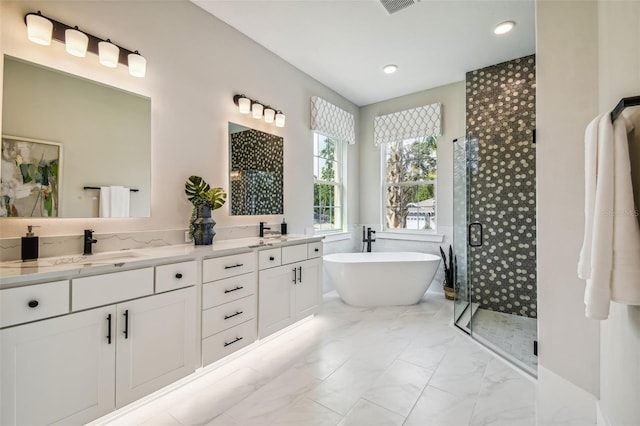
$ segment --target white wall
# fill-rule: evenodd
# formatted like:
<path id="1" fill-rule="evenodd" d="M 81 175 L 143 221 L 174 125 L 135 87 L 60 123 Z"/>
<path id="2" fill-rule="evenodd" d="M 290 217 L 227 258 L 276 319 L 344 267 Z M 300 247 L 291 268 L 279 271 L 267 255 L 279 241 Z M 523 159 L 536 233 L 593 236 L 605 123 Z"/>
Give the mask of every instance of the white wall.
<path id="1" fill-rule="evenodd" d="M 584 151 L 583 146 L 584 130 L 589 121 L 598 113 L 598 86 L 597 17 L 597 2 L 537 1 L 537 34 L 537 236 L 539 364 L 597 396 L 599 389 L 599 323 L 585 318 L 583 299 L 585 284 L 577 278 L 577 261 L 582 241 L 584 221 Z"/>
<path id="2" fill-rule="evenodd" d="M 611 303 L 609 319 L 601 322 L 600 369 L 600 409 L 610 425 L 640 425 L 640 356 L 640 306 L 629 306 Z M 623 97 L 640 96 L 640 2 L 602 1 L 598 3 L 599 65 L 599 111 L 604 112 L 610 109 Z M 636 209 L 638 209 L 640 189 L 640 108 L 624 111 L 631 114 L 635 127 L 630 146 L 636 196 Z"/>
<path id="3" fill-rule="evenodd" d="M 227 123 L 231 121 L 284 137 L 284 186 L 285 216 L 291 233 L 302 233 L 313 224 L 312 207 L 312 135 L 309 129 L 309 97 L 318 95 L 354 114 L 357 122 L 358 107 L 214 17 L 187 1 L 52 2 L 23 0 L 18 2 L 0 1 L 1 31 L 1 53 L 38 63 L 148 96 L 152 99 L 152 172 L 151 219 L 3 219 L 2 238 L 21 236 L 27 224 L 41 225 L 38 231 L 41 236 L 79 234 L 90 225 L 97 233 L 148 230 L 185 229 L 190 216 L 191 207 L 184 194 L 184 182 L 190 174 L 200 175 L 212 185 L 228 188 L 228 156 Z M 70 25 L 75 25 L 101 38 L 109 38 L 128 49 L 139 50 L 147 59 L 147 76 L 143 79 L 131 77 L 123 66 L 114 71 L 99 65 L 96 55 L 90 54 L 84 60 L 66 54 L 63 44 L 54 41 L 50 47 L 43 47 L 27 41 L 24 14 L 38 10 L 52 18 Z M 237 92 L 259 99 L 284 111 L 287 117 L 286 127 L 281 129 L 239 114 L 231 99 Z M 282 216 L 229 217 L 228 205 L 213 213 L 219 227 L 257 225 L 258 221 L 281 222 Z M 357 218 L 358 159 L 357 146 L 349 146 L 349 181 L 350 197 L 349 224 Z"/>
<path id="4" fill-rule="evenodd" d="M 438 102 L 442 103 L 443 127 L 443 135 L 438 139 L 437 162 L 437 198 L 436 203 L 437 233 L 443 234 L 447 245 L 452 242 L 453 228 L 453 139 L 465 136 L 465 82 L 463 81 L 369 105 L 360 109 L 360 138 L 359 143 L 360 167 L 360 223 L 379 227 L 382 221 L 381 209 L 380 148 L 374 146 L 374 135 L 373 128 L 374 118 L 377 116 Z M 381 240 L 373 245 L 380 251 L 384 244 L 393 244 L 395 248 L 404 247 L 403 243 L 388 243 Z M 420 249 L 421 243 L 410 243 L 413 249 L 417 247 L 419 251 L 437 252 L 437 245 L 432 244 L 429 250 Z"/>

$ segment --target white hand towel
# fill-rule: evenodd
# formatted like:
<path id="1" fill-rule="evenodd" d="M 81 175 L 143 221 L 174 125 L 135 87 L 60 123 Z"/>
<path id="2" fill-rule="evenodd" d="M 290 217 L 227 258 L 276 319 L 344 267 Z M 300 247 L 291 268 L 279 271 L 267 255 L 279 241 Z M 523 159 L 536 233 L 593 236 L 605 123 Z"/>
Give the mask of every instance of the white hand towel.
<path id="1" fill-rule="evenodd" d="M 585 313 L 587 317 L 594 319 L 607 319 L 609 312 L 613 241 L 614 173 L 614 153 L 613 128 L 609 114 L 604 114 L 599 121 L 598 128 L 596 185 L 593 220 L 591 262 L 591 274 L 586 286 L 584 300 L 586 307 Z"/>
<path id="2" fill-rule="evenodd" d="M 590 122 L 585 131 L 585 214 L 584 239 L 578 265 L 578 276 L 585 280 L 590 278 L 591 274 L 591 261 L 593 226 L 593 220 L 595 203 L 596 185 L 596 175 L 598 144 L 598 128 L 599 122 L 603 115 L 600 115 Z"/>
<path id="3" fill-rule="evenodd" d="M 130 189 L 120 186 L 111 186 L 110 189 L 110 217 L 130 217 Z"/>
<path id="4" fill-rule="evenodd" d="M 111 191 L 110 187 L 100 187 L 99 210 L 99 217 L 103 218 L 110 217 L 110 199 Z"/>

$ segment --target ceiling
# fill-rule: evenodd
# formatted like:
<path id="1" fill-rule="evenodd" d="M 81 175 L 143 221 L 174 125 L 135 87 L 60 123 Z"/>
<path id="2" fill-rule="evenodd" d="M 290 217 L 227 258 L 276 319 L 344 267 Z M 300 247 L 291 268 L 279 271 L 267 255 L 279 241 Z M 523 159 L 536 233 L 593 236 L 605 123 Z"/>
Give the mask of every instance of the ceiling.
<path id="1" fill-rule="evenodd" d="M 465 72 L 535 53 L 535 11 L 534 0 L 423 0 L 390 15 L 378 0 L 190 0 L 197 5 L 238 30 L 277 55 L 359 106 L 365 105 L 463 80 Z M 495 24 L 506 20 L 515 20 L 516 26 L 510 33 L 500 36 L 492 34 Z M 398 64 L 398 71 L 389 75 L 382 72 L 383 65 Z"/>

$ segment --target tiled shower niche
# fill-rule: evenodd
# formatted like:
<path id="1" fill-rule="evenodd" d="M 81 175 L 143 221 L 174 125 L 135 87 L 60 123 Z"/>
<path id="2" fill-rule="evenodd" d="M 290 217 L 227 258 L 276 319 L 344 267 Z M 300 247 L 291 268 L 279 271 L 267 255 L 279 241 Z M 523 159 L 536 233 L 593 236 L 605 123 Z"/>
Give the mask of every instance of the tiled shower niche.
<path id="1" fill-rule="evenodd" d="M 481 308 L 528 317 L 537 318 L 536 292 L 536 195 L 535 172 L 536 160 L 534 135 L 535 125 L 535 54 L 466 73 L 466 87 L 467 135 L 478 140 L 477 149 L 477 168 L 472 172 L 470 194 L 471 211 L 470 222 L 483 223 L 484 237 L 482 246 L 470 249 L 470 266 L 473 279 L 472 298 Z"/>

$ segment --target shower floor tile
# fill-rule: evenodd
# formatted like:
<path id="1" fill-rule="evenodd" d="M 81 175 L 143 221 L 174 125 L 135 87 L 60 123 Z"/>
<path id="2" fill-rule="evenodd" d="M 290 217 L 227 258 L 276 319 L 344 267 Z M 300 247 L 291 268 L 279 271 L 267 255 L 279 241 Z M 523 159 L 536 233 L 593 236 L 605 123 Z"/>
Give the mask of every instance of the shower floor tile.
<path id="1" fill-rule="evenodd" d="M 498 312 L 480 308 L 473 315 L 471 327 L 473 334 L 486 340 L 513 357 L 524 365 L 527 369 L 535 371 L 537 367 L 537 357 L 533 352 L 533 343 L 537 338 L 537 319 Z"/>

